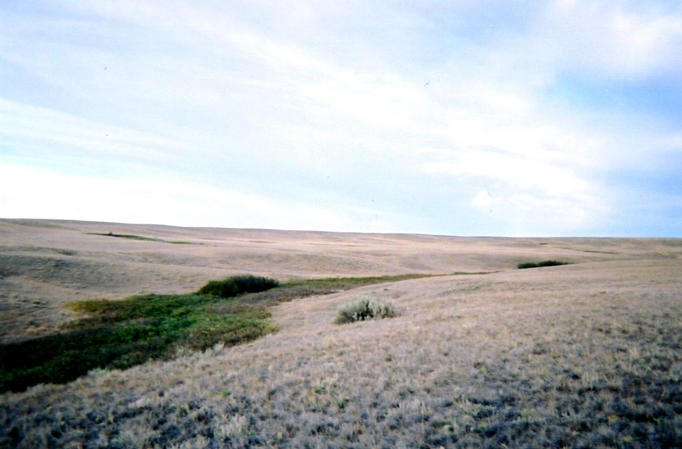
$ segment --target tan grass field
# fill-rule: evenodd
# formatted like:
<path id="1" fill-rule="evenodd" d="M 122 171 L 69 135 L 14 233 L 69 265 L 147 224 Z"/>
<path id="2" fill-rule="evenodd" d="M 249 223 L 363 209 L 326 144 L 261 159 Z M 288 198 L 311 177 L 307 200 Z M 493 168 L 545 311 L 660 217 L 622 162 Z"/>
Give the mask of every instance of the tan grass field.
<path id="1" fill-rule="evenodd" d="M 418 273 L 450 275 L 381 284 L 283 303 L 271 310 L 279 331 L 248 344 L 198 353 L 181 353 L 174 361 L 149 363 L 123 371 L 96 371 L 66 385 L 38 385 L 25 392 L 0 394 L 0 447 L 220 448 L 225 447 L 350 448 L 529 447 L 682 447 L 682 239 L 489 238 L 185 228 L 158 226 L 31 220 L 0 220 L 0 339 L 5 343 L 51 333 L 76 315 L 62 307 L 71 300 L 94 298 L 119 298 L 138 293 L 176 293 L 195 290 L 208 280 L 246 272 L 280 279 Z M 396 318 L 341 325 L 332 324 L 339 307 L 362 295 L 393 301 L 401 314 Z M 547 259 L 567 261 L 570 265 L 523 270 L 516 269 L 517 263 Z M 105 236 L 108 232 L 157 239 L 137 240 Z"/>

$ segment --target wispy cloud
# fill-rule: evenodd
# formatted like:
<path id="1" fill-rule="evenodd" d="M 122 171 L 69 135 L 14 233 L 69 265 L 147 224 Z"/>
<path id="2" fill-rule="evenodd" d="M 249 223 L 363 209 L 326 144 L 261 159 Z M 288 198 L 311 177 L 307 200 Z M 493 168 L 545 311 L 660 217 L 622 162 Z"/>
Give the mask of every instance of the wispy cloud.
<path id="1" fill-rule="evenodd" d="M 107 163 L 129 172 L 128 184 L 149 192 L 143 172 L 153 173 L 169 192 L 164 198 L 194 196 L 202 206 L 226 197 L 225 207 L 239 207 L 249 226 L 401 231 L 473 234 L 616 234 L 615 217 L 637 221 L 635 233 L 647 234 L 670 228 L 638 219 L 638 206 L 628 201 L 629 176 L 671 178 L 682 165 L 682 131 L 676 118 L 682 110 L 682 8 L 675 2 L 594 2 L 561 0 L 542 4 L 524 3 L 433 2 L 413 7 L 386 2 L 314 2 L 283 6 L 266 2 L 199 2 L 61 1 L 11 9 L 1 21 L 0 54 L 0 146 L 7 162 L 29 169 L 50 166 L 54 177 L 67 176 L 69 164 L 88 165 L 104 190 L 120 182 Z M 127 220 L 182 222 L 176 217 L 155 214 L 142 204 L 164 203 L 157 195 L 137 198 L 129 188 Z M 670 216 L 682 193 L 680 187 L 645 183 L 642 198 L 658 197 L 658 216 Z M 32 210 L 4 203 L 7 214 L 43 215 L 48 206 L 35 197 Z M 244 222 L 220 213 L 205 223 L 237 226 Z M 278 213 L 265 218 L 258 208 L 267 206 Z M 639 107 L 640 98 L 648 98 L 648 107 Z"/>
<path id="2" fill-rule="evenodd" d="M 0 191 L 0 203 L 16 217 L 51 218 L 57 216 L 72 219 L 137 223 L 170 223 L 187 226 L 221 226 L 228 221 L 232 227 L 284 229 L 324 229 L 334 231 L 345 231 L 359 225 L 369 231 L 378 232 L 399 217 L 390 217 L 381 211 L 338 204 L 332 206 L 311 204 L 287 198 L 276 198 L 230 189 L 213 187 L 157 174 L 145 178 L 121 176 L 110 178 L 81 174 L 65 173 L 47 168 L 37 168 L 0 162 L 0 175 L 5 183 L 13 189 Z M 41 209 L 37 212 L 34 204 L 41 204 Z"/>
<path id="3" fill-rule="evenodd" d="M 592 76 L 605 76 L 617 78 L 630 77 L 644 77 L 658 74 L 662 70 L 680 74 L 682 70 L 679 50 L 682 43 L 682 19 L 679 5 L 672 2 L 635 2 L 627 1 L 603 2 L 591 2 L 568 0 L 560 0 L 548 9 L 539 28 L 539 36 L 547 38 L 546 42 L 551 42 L 547 47 L 553 54 L 552 60 L 569 70 L 589 70 Z"/>
<path id="4" fill-rule="evenodd" d="M 83 152 L 92 157 L 102 156 L 138 159 L 153 161 L 169 157 L 179 147 L 171 140 L 155 135 L 151 135 L 125 128 L 96 122 L 50 109 L 32 106 L 5 100 L 0 97 L 0 116 L 3 126 L 0 130 L 0 136 L 8 148 L 4 151 L 22 153 L 28 144 L 33 151 L 53 151 L 59 148 L 66 148 L 68 152 Z"/>

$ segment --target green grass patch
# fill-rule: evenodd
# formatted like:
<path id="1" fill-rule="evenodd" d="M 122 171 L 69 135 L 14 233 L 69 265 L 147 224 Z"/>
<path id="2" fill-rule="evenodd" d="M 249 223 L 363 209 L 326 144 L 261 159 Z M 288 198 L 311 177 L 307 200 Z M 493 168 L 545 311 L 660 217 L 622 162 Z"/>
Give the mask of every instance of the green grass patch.
<path id="1" fill-rule="evenodd" d="M 176 240 L 174 241 L 169 241 L 161 239 L 143 236 L 130 234 L 119 234 L 111 232 L 106 233 L 86 233 L 89 235 L 94 235 L 101 236 L 118 238 L 134 240 L 143 241 L 150 241 L 181 245 L 189 245 L 198 244 L 193 242 Z"/>
<path id="2" fill-rule="evenodd" d="M 238 313 L 217 314 L 207 304 L 197 307 L 175 307 L 168 316 L 160 318 L 142 318 L 127 320 L 117 317 L 110 321 L 109 317 L 101 320 L 99 316 L 77 323 L 71 331 L 0 347 L 0 358 L 3 362 L 0 368 L 0 391 L 22 390 L 31 385 L 43 382 L 63 383 L 74 379 L 93 368 L 127 368 L 144 362 L 150 359 L 171 359 L 179 346 L 197 350 L 204 350 L 219 342 L 232 345 L 251 340 L 277 328 L 266 320 L 270 315 L 264 310 L 242 310 Z M 175 303 L 180 295 L 163 298 L 155 297 L 155 302 Z M 144 298 L 135 297 L 129 299 L 136 302 Z M 120 300 L 123 304 L 129 300 Z"/>
<path id="3" fill-rule="evenodd" d="M 570 263 L 561 261 L 553 260 L 546 260 L 539 262 L 529 262 L 519 263 L 517 266 L 518 269 L 523 269 L 534 268 L 554 266 L 565 265 Z"/>
<path id="4" fill-rule="evenodd" d="M 219 282 L 234 286 L 229 295 L 207 294 L 149 295 L 135 296 L 120 300 L 91 300 L 75 302 L 68 305 L 72 310 L 87 313 L 87 317 L 67 325 L 61 333 L 13 344 L 0 345 L 0 391 L 19 390 L 41 382 L 68 382 L 94 368 L 127 368 L 152 359 L 167 359 L 172 357 L 179 346 L 197 350 L 204 350 L 220 342 L 229 345 L 240 344 L 277 329 L 275 325 L 267 321 L 270 315 L 265 304 L 256 305 L 244 300 L 244 294 L 267 289 L 276 284 L 275 280 L 250 276 L 237 276 Z"/>
<path id="5" fill-rule="evenodd" d="M 89 300 L 70 303 L 68 308 L 87 314 L 85 318 L 65 325 L 61 333 L 16 343 L 0 345 L 0 391 L 20 391 L 39 383 L 67 383 L 95 368 L 124 369 L 154 359 L 171 359 L 180 346 L 202 351 L 218 343 L 234 345 L 249 341 L 276 330 L 276 326 L 268 320 L 270 316 L 268 309 L 272 305 L 302 297 L 325 294 L 369 284 L 418 278 L 426 275 L 402 275 L 369 277 L 308 279 L 280 283 L 273 279 L 251 276 L 235 276 L 219 281 L 210 281 L 196 293 L 167 295 L 151 294 L 131 297 L 119 300 Z"/>
<path id="6" fill-rule="evenodd" d="M 403 275 L 389 275 L 365 277 L 336 277 L 305 279 L 293 280 L 279 283 L 277 287 L 267 291 L 248 295 L 245 297 L 253 303 L 272 305 L 298 298 L 329 294 L 368 285 L 437 276 L 443 275 L 423 274 L 405 274 Z"/>
<path id="7" fill-rule="evenodd" d="M 162 241 L 162 240 L 154 238 L 136 235 L 128 234 L 118 234 L 111 232 L 106 233 L 87 233 L 90 235 L 94 235 L 111 237 L 127 239 L 145 241 Z"/>
<path id="8" fill-rule="evenodd" d="M 344 277 L 322 278 L 299 280 L 290 281 L 283 284 L 283 288 L 295 288 L 304 286 L 310 288 L 331 289 L 335 291 L 345 290 L 366 285 L 388 282 L 394 282 L 420 278 L 438 276 L 431 274 L 404 274 L 402 275 L 389 275 L 366 277 Z"/>

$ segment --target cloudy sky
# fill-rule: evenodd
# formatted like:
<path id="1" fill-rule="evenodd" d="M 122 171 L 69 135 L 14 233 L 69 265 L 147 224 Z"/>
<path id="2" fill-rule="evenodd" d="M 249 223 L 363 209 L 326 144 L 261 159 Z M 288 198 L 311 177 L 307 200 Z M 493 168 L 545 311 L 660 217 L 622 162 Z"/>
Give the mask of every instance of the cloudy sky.
<path id="1" fill-rule="evenodd" d="M 682 3 L 677 0 L 437 1 L 272 1 L 2 0 L 0 19 L 0 217 L 55 218 L 177 225 L 511 236 L 682 236 Z"/>

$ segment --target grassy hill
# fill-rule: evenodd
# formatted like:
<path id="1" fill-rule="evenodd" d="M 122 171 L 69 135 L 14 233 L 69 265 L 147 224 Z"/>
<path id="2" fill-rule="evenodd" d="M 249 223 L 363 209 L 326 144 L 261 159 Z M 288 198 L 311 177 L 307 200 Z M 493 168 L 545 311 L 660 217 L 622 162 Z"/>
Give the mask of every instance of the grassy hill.
<path id="1" fill-rule="evenodd" d="M 682 446 L 682 277 L 682 247 L 677 240 L 607 240 L 565 239 L 472 241 L 442 240 L 443 253 L 480 261 L 469 269 L 460 265 L 449 271 L 488 272 L 404 279 L 386 279 L 380 283 L 317 291 L 313 296 L 293 292 L 287 302 L 269 302 L 266 309 L 278 331 L 236 347 L 220 343 L 197 352 L 180 346 L 169 360 L 153 360 L 128 369 L 98 369 L 63 385 L 40 384 L 24 392 L 0 394 L 0 447 L 148 447 L 207 448 L 220 447 L 439 448 L 510 447 L 661 448 Z M 347 275 L 364 261 L 373 266 L 420 252 L 420 248 L 435 252 L 429 237 L 329 235 L 306 249 L 308 255 L 323 254 L 349 261 L 351 268 L 339 266 L 339 274 Z M 194 254 L 221 259 L 231 246 L 224 235 L 220 245 L 170 245 L 164 242 L 101 237 L 83 234 L 85 239 L 101 238 L 120 259 L 122 250 L 148 253 L 163 245 L 179 258 Z M 334 325 L 339 309 L 362 298 L 394 304 L 397 317 Z M 155 234 L 153 229 L 122 229 L 116 233 L 186 241 L 198 238 L 175 229 L 168 235 Z M 283 235 L 246 235 L 239 238 L 277 243 L 253 243 L 252 254 L 261 254 L 264 245 L 283 245 Z M 516 265 L 531 260 L 566 260 L 572 264 L 519 270 Z M 290 259 L 263 258 L 263 271 L 276 272 L 278 264 L 290 267 Z M 24 274 L 6 274 L 0 287 L 25 280 Z M 83 246 L 61 244 L 60 249 L 84 251 Z M 373 239 L 371 246 L 358 246 L 361 239 Z M 15 257 L 18 250 L 4 250 L 5 257 Z M 477 244 L 481 253 L 477 258 L 470 255 Z M 250 245 L 242 242 L 240 254 Z M 150 245 L 137 250 L 132 245 Z"/>

